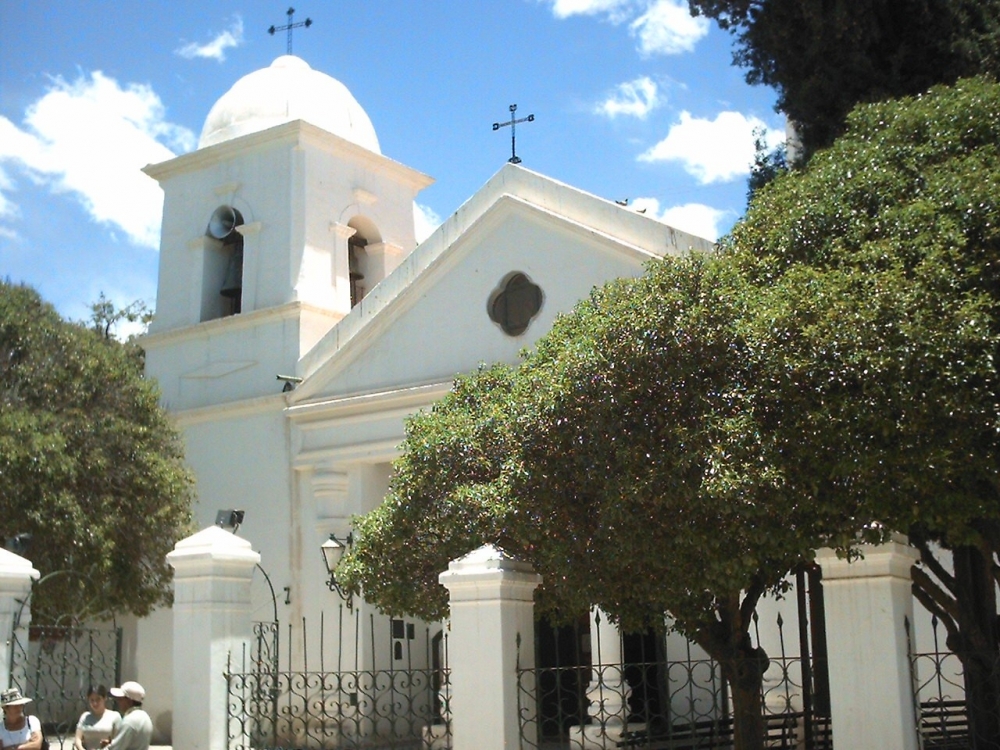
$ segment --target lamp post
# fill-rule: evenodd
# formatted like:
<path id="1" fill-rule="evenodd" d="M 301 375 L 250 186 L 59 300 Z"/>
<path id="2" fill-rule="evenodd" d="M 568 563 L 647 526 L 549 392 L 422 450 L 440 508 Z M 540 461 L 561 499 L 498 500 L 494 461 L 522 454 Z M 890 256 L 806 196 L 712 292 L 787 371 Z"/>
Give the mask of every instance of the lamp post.
<path id="1" fill-rule="evenodd" d="M 327 582 L 330 591 L 335 591 L 344 601 L 348 609 L 352 608 L 352 596 L 349 591 L 345 592 L 337 581 L 335 572 L 345 552 L 349 549 L 353 542 L 353 533 L 349 531 L 345 539 L 341 539 L 333 534 L 321 545 L 321 549 L 326 567 L 330 577 Z"/>

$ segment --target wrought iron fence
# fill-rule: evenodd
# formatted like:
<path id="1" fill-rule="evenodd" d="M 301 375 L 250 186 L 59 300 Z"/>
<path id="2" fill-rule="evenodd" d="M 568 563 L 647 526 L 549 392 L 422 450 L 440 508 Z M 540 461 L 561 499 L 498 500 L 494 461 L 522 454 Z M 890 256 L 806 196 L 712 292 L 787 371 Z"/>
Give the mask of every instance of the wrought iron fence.
<path id="1" fill-rule="evenodd" d="M 623 637 L 621 663 L 602 663 L 600 641 L 594 644 L 594 664 L 586 665 L 582 654 L 571 665 L 543 666 L 518 670 L 518 701 L 522 749 L 647 748 L 670 749 L 733 748 L 734 721 L 731 696 L 719 664 L 711 659 L 694 657 L 689 643 L 680 658 L 668 658 L 665 636 L 644 635 Z M 767 747 L 791 750 L 833 750 L 829 711 L 818 710 L 810 658 L 786 654 L 783 625 L 779 614 L 777 624 L 781 653 L 769 657 L 762 693 L 762 720 Z"/>
<path id="2" fill-rule="evenodd" d="M 997 750 L 1000 746 L 1000 662 L 994 653 L 980 658 L 981 670 L 977 678 L 989 684 L 985 704 L 970 712 L 967 698 L 970 676 L 962 658 L 944 647 L 939 619 L 934 615 L 931 620 L 934 651 L 911 654 L 914 690 L 914 702 L 918 729 L 924 750 Z M 910 624 L 907 620 L 906 625 L 908 638 L 910 634 Z"/>
<path id="3" fill-rule="evenodd" d="M 265 627 L 256 628 L 254 646 L 235 663 L 232 655 L 227 673 L 229 750 L 296 748 L 424 748 L 434 750 L 451 745 L 448 707 L 447 637 L 426 627 L 418 640 L 414 624 L 392 621 L 388 643 L 376 644 L 373 637 L 371 654 L 377 653 L 376 646 L 384 645 L 388 656 L 386 669 L 340 669 L 344 645 L 341 641 L 337 669 L 327 671 L 321 657 L 320 670 L 280 670 L 269 649 L 278 645 Z M 370 616 L 368 632 L 375 633 L 374 615 Z M 401 639 L 396 631 L 396 623 L 404 626 Z M 324 628 L 321 618 L 320 643 Z"/>
<path id="4" fill-rule="evenodd" d="M 29 712 L 39 717 L 50 744 L 71 748 L 79 717 L 87 708 L 87 695 L 89 688 L 101 685 L 109 687 L 119 684 L 122 635 L 121 628 L 53 627 L 30 627 L 27 641 L 23 640 L 23 631 L 15 631 L 11 646 L 11 683 L 33 699 Z"/>

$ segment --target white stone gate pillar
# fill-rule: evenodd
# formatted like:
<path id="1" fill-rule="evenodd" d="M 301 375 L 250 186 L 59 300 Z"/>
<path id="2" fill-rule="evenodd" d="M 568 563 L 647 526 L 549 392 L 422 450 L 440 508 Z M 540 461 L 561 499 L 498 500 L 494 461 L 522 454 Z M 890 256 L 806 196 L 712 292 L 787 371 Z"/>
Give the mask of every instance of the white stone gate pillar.
<path id="1" fill-rule="evenodd" d="M 249 542 L 213 525 L 177 543 L 166 559 L 174 569 L 173 643 L 173 746 L 187 750 L 226 750 L 228 746 L 228 702 L 225 676 L 229 655 L 238 660 L 250 646 L 252 635 L 251 612 L 251 577 L 261 555 L 252 550 Z"/>
<path id="2" fill-rule="evenodd" d="M 19 634 L 18 639 L 26 649 L 28 641 L 28 627 L 31 618 L 30 607 L 26 602 L 31 592 L 32 581 L 39 579 L 39 571 L 33 567 L 30 561 L 7 550 L 0 548 L 0 645 L 0 689 L 6 689 L 10 686 L 10 679 L 14 656 L 13 651 L 15 627 Z"/>
<path id="3" fill-rule="evenodd" d="M 906 543 L 905 537 L 898 537 L 884 545 L 861 547 L 864 558 L 850 563 L 829 549 L 818 550 L 816 560 L 822 568 L 829 666 L 833 739 L 837 747 L 859 750 L 882 750 L 890 748 L 917 750 L 918 742 L 915 718 L 913 686 L 905 621 L 913 622 L 913 604 L 910 569 L 920 554 Z"/>
<path id="4" fill-rule="evenodd" d="M 451 685 L 452 750 L 517 750 L 521 747 L 518 711 L 518 648 L 517 643 L 520 636 L 520 668 L 534 668 L 534 637 L 533 592 L 542 580 L 528 565 L 508 557 L 494 547 L 487 545 L 449 564 L 449 569 L 438 578 L 450 592 L 451 630 L 448 653 Z M 532 735 L 525 746 L 537 744 Z"/>

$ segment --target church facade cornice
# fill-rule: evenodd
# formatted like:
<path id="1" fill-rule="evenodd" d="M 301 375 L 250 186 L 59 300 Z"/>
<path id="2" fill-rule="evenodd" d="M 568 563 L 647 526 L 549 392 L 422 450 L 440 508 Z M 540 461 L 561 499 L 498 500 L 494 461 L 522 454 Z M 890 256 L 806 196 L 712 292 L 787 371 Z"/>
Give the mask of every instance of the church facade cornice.
<path id="1" fill-rule="evenodd" d="M 451 380 L 348 396 L 318 399 L 286 408 L 285 413 L 292 427 L 293 445 L 292 466 L 297 472 L 330 471 L 346 471 L 351 465 L 384 463 L 398 458 L 405 431 L 405 420 L 416 412 L 430 407 L 448 393 L 452 386 Z M 368 436 L 359 440 L 349 436 Z"/>
<path id="2" fill-rule="evenodd" d="M 319 398 L 287 407 L 286 412 L 291 421 L 303 429 L 308 429 L 320 422 L 327 423 L 335 419 L 340 425 L 369 419 L 374 412 L 384 416 L 397 411 L 401 415 L 412 413 L 417 409 L 433 404 L 450 391 L 453 382 L 445 381 L 368 393 L 326 398 Z"/>
<path id="3" fill-rule="evenodd" d="M 279 393 L 274 395 L 245 399 L 208 406 L 182 410 L 170 410 L 170 417 L 179 428 L 183 428 L 205 423 L 230 420 L 262 414 L 271 413 L 279 413 L 287 404 L 287 400 L 284 394 Z"/>
<path id="4" fill-rule="evenodd" d="M 297 120 L 241 136 L 179 156 L 164 162 L 146 165 L 141 171 L 159 182 L 190 171 L 200 170 L 262 148 L 276 146 L 309 145 L 348 160 L 356 162 L 365 170 L 389 175 L 396 181 L 418 191 L 434 183 L 433 178 L 387 157 L 376 153 L 302 120 Z"/>
<path id="5" fill-rule="evenodd" d="M 285 304 L 209 320 L 192 325 L 161 332 L 150 332 L 139 339 L 140 345 L 147 349 L 176 344 L 191 340 L 201 339 L 223 332 L 229 333 L 250 329 L 268 322 L 294 320 L 300 318 L 302 313 L 308 313 L 318 316 L 324 316 L 336 321 L 342 314 L 303 302 L 293 302 Z"/>

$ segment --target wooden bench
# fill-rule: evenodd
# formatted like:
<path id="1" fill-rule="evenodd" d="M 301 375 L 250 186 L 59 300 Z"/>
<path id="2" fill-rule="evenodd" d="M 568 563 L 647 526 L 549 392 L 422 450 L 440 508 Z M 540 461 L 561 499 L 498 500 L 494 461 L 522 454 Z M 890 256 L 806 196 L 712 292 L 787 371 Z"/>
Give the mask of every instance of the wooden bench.
<path id="1" fill-rule="evenodd" d="M 920 732 L 925 750 L 967 750 L 971 745 L 966 704 L 964 700 L 922 702 L 920 706 Z"/>
<path id="2" fill-rule="evenodd" d="M 649 729 L 644 728 L 626 732 L 617 744 L 618 748 L 640 748 L 644 750 L 723 750 L 734 747 L 732 717 L 672 725 L 668 728 Z M 804 716 L 800 711 L 765 716 L 765 746 L 779 750 L 796 750 L 799 746 L 799 728 Z M 832 736 L 829 718 L 818 717 L 813 720 L 812 729 L 813 741 L 811 747 L 815 750 L 826 750 L 832 748 Z"/>
<path id="3" fill-rule="evenodd" d="M 733 724 L 730 716 L 716 720 L 709 720 L 673 725 L 668 728 L 639 728 L 625 732 L 622 738 L 616 745 L 620 748 L 647 748 L 651 750 L 693 750 L 697 748 L 731 748 L 733 744 Z"/>

